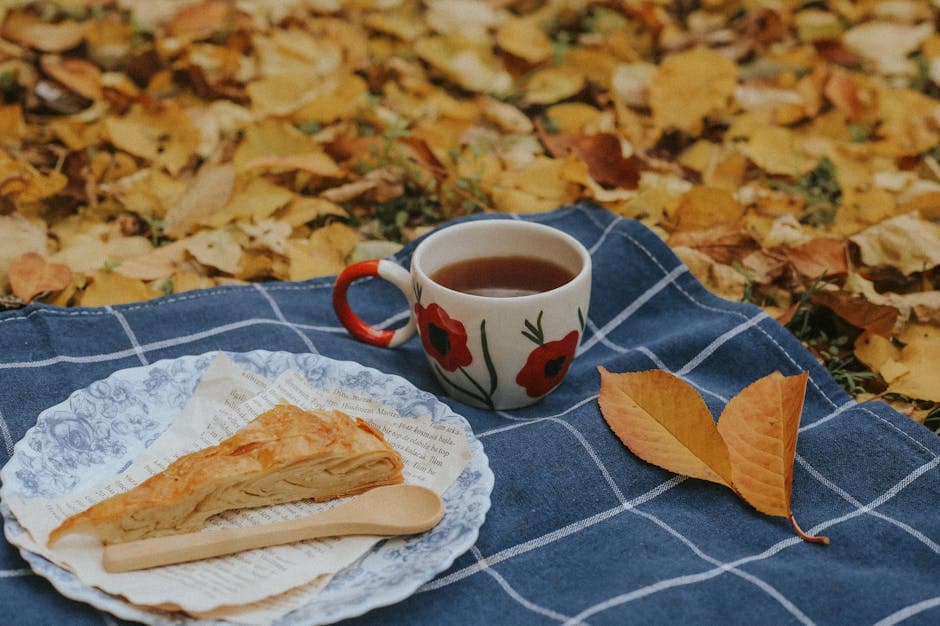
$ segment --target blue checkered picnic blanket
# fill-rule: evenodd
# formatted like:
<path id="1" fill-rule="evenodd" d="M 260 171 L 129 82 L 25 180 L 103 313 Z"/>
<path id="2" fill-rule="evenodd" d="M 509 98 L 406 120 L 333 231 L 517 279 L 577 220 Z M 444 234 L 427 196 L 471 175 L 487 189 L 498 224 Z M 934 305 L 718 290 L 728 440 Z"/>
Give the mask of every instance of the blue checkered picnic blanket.
<path id="1" fill-rule="evenodd" d="M 495 475 L 494 501 L 474 547 L 404 602 L 372 611 L 352 622 L 367 624 L 491 624 L 758 623 L 883 624 L 940 622 L 940 438 L 879 402 L 855 404 L 792 336 L 754 306 L 725 301 L 709 294 L 661 241 L 642 225 L 585 204 L 523 218 L 562 228 L 588 246 L 595 266 L 592 302 L 580 354 L 561 387 L 538 405 L 510 412 L 486 412 L 447 399 L 431 375 L 417 339 L 396 351 L 370 347 L 350 339 L 335 318 L 330 302 L 332 279 L 208 289 L 137 304 L 91 309 L 64 309 L 39 305 L 0 315 L 0 464 L 43 410 L 116 370 L 192 353 L 262 349 L 320 353 L 405 376 L 420 388 L 432 391 L 467 418 L 484 447 Z M 804 530 L 830 536 L 827 548 L 796 539 L 786 519 L 762 516 L 721 486 L 676 476 L 637 459 L 615 438 L 599 413 L 597 364 L 615 372 L 662 368 L 677 374 L 700 390 L 714 415 L 743 387 L 776 369 L 787 375 L 810 370 L 795 464 L 793 508 Z M 5 624 L 113 624 L 116 619 L 58 595 L 5 541 L 0 549 L 0 606 Z M 395 327 L 407 316 L 405 300 L 389 284 L 369 279 L 353 287 L 370 306 L 361 314 L 369 321 Z M 396 255 L 406 266 L 413 246 Z"/>

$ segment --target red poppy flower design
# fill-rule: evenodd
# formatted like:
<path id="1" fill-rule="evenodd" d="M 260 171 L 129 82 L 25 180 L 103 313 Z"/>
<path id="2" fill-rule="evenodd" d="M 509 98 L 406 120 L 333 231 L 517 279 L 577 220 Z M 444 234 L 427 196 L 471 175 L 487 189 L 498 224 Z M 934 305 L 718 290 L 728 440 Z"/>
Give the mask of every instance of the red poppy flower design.
<path id="1" fill-rule="evenodd" d="M 443 369 L 451 372 L 468 365 L 472 362 L 472 356 L 467 344 L 467 334 L 463 323 L 450 317 L 445 310 L 436 303 L 432 303 L 427 308 L 415 303 L 416 316 L 420 335 L 425 351 L 439 363 Z"/>
<path id="2" fill-rule="evenodd" d="M 560 340 L 547 342 L 540 345 L 531 352 L 525 365 L 516 377 L 516 383 L 525 388 L 528 396 L 533 397 L 539 397 L 547 393 L 554 387 L 561 382 L 572 363 L 579 339 L 579 331 L 572 331 Z"/>

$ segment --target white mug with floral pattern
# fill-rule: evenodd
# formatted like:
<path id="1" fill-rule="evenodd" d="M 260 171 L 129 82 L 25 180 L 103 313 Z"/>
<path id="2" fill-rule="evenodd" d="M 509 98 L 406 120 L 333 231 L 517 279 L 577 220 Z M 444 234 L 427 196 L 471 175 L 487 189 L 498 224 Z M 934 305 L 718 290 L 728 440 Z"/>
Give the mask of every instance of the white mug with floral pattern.
<path id="1" fill-rule="evenodd" d="M 395 347 L 410 339 L 417 330 L 434 375 L 449 395 L 470 405 L 494 410 L 513 409 L 534 403 L 560 385 L 575 356 L 587 318 L 591 287 L 591 260 L 589 252 L 576 239 L 557 229 L 532 222 L 501 219 L 486 219 L 444 226 L 423 239 L 413 253 L 410 272 L 390 260 L 372 260 L 351 265 L 337 277 L 333 295 L 334 310 L 348 331 L 360 340 L 376 346 Z M 546 291 L 506 297 L 473 294 L 448 288 L 432 279 L 437 271 L 458 262 L 489 257 L 533 258 L 554 263 L 573 277 L 568 282 Z M 355 279 L 372 275 L 393 283 L 407 298 L 411 315 L 407 324 L 396 330 L 379 329 L 365 323 L 351 310 L 346 292 Z"/>

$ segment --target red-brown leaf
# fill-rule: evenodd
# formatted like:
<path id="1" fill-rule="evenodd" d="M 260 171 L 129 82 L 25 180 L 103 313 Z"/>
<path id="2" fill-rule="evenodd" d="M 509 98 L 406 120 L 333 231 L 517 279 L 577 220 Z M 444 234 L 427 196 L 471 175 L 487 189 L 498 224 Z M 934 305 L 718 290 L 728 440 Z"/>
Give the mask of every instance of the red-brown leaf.
<path id="1" fill-rule="evenodd" d="M 852 294 L 842 291 L 833 291 L 825 290 L 814 293 L 811 299 L 813 303 L 827 307 L 841 318 L 858 328 L 886 337 L 890 336 L 900 313 L 898 309 L 892 306 L 872 303 L 862 296 Z"/>
<path id="2" fill-rule="evenodd" d="M 601 185 L 626 189 L 636 189 L 639 182 L 640 162 L 634 157 L 625 158 L 622 154 L 620 138 L 613 134 L 605 133 L 590 135 L 553 135 L 547 132 L 539 125 L 539 136 L 553 157 L 563 157 L 571 154 L 585 162 L 592 178 Z"/>
<path id="3" fill-rule="evenodd" d="M 51 291 L 57 291 L 65 288 L 71 281 L 72 274 L 68 267 L 62 264 L 48 263 L 40 254 L 33 252 L 29 252 L 16 258 L 11 262 L 9 270 L 9 279 L 13 293 L 24 301 L 29 302 L 38 294 Z"/>

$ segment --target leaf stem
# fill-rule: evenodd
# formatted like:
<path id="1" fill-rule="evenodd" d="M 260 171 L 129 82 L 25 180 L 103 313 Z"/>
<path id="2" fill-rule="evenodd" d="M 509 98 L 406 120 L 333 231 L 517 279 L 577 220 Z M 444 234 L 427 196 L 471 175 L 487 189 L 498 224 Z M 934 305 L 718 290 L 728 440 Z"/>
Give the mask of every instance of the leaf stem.
<path id="1" fill-rule="evenodd" d="M 793 526 L 797 535 L 805 541 L 812 543 L 818 543 L 827 545 L 831 542 L 827 536 L 812 536 L 805 533 L 798 524 L 791 511 L 787 517 Z"/>
<path id="2" fill-rule="evenodd" d="M 492 400 L 484 395 L 479 395 L 470 390 L 465 388 L 448 378 L 436 364 L 435 369 L 442 380 L 458 391 L 466 395 L 491 408 L 491 410 L 494 406 Z"/>

